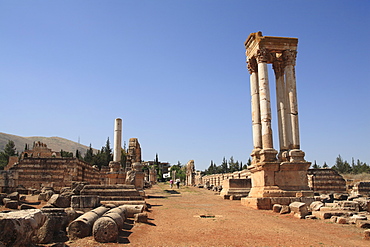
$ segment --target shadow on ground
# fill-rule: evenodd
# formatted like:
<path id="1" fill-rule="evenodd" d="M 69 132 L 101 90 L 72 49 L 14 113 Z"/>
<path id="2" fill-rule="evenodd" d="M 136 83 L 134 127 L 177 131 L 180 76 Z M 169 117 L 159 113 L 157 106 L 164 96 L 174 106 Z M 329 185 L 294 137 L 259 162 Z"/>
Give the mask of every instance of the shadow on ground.
<path id="1" fill-rule="evenodd" d="M 175 190 L 164 190 L 164 192 L 171 194 L 181 194 L 181 193 Z"/>

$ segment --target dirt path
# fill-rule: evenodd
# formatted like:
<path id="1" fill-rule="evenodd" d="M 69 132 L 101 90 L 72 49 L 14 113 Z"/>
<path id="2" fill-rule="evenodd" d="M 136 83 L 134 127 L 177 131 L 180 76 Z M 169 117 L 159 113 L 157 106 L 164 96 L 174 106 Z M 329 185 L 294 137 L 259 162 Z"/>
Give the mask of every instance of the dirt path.
<path id="1" fill-rule="evenodd" d="M 141 223 L 132 226 L 128 225 L 127 230 L 120 239 L 120 243 L 100 244 L 95 242 L 91 237 L 75 242 L 68 242 L 67 246 L 190 246 L 370 246 L 370 241 L 363 240 L 363 231 L 353 226 L 333 224 L 325 220 L 299 220 L 290 215 L 281 215 L 268 211 L 250 209 L 240 204 L 240 201 L 224 200 L 210 191 L 193 187 L 183 187 L 179 189 L 170 189 L 168 185 L 160 184 L 145 192 L 149 197 L 146 201 L 153 206 L 148 214 L 150 219 L 148 224 Z M 216 216 L 213 218 L 199 218 L 200 215 Z"/>

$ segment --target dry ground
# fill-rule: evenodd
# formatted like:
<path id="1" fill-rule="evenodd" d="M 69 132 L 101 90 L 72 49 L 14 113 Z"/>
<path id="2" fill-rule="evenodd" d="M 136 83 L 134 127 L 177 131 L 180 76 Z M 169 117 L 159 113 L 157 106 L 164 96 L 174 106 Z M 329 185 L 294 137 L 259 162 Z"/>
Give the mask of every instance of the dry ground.
<path id="1" fill-rule="evenodd" d="M 211 191 L 192 187 L 183 187 L 179 189 L 170 189 L 167 184 L 159 184 L 145 192 L 149 197 L 146 201 L 152 205 L 149 214 L 149 223 L 127 224 L 118 243 L 101 244 L 96 242 L 90 237 L 73 242 L 69 241 L 65 244 L 72 247 L 81 246 L 370 246 L 370 241 L 363 240 L 363 230 L 349 225 L 338 225 L 325 220 L 303 220 L 297 219 L 290 215 L 282 215 L 271 212 L 273 211 L 256 210 L 244 207 L 239 201 L 224 200 Z M 200 218 L 199 215 L 214 215 L 214 218 Z"/>

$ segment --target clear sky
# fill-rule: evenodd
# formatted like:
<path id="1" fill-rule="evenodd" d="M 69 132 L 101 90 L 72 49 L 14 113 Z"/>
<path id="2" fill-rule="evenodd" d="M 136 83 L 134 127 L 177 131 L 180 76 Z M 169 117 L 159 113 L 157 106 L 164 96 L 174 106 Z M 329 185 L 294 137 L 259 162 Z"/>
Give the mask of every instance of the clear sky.
<path id="1" fill-rule="evenodd" d="M 160 0 L 136 1 L 114 0 L 12 1 L 0 0 L 0 132 L 23 136 L 58 136 L 100 149 L 109 137 L 113 146 L 114 118 L 123 119 L 123 141 L 136 136 L 140 141 L 143 160 L 153 160 L 157 152 L 161 161 L 185 164 L 193 158 L 198 171 L 207 168 L 212 160 L 219 165 L 224 157 L 246 162 L 253 148 L 252 141 L 249 78 L 246 62 L 244 42 L 250 33 L 260 31 L 267 36 L 295 37 L 299 39 L 296 69 L 301 145 L 308 161 L 333 165 L 338 154 L 348 161 L 354 158 L 370 164 L 370 1 L 352 0 L 267 1 L 231 0 Z M 275 147 L 278 150 L 276 110 L 274 94 L 274 74 L 270 68 L 270 84 L 272 95 L 273 126 Z"/>

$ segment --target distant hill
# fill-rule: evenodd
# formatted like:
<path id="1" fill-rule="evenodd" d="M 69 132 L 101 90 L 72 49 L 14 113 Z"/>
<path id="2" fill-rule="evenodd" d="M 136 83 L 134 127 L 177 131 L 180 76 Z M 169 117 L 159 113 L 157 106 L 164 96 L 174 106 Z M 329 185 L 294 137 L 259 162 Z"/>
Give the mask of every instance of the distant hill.
<path id="1" fill-rule="evenodd" d="M 15 141 L 16 150 L 20 153 L 24 150 L 25 144 L 29 144 L 29 148 L 32 149 L 33 145 L 33 142 L 39 141 L 47 145 L 47 147 L 54 151 L 60 151 L 61 149 L 65 151 L 71 152 L 75 155 L 77 148 L 84 157 L 86 151 L 89 147 L 63 138 L 57 137 L 24 137 L 2 133 L 0 131 L 0 151 L 3 151 L 5 147 L 9 140 Z"/>

